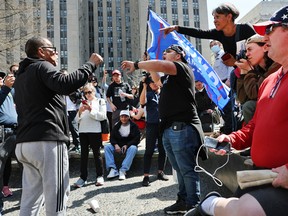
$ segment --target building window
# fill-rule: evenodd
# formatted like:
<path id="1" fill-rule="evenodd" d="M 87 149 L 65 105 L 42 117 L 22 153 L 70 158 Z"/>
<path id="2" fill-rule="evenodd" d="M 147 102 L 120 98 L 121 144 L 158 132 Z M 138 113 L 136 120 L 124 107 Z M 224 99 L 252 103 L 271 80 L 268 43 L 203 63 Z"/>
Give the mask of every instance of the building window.
<path id="1" fill-rule="evenodd" d="M 151 10 L 155 11 L 155 0 L 149 0 L 149 5 L 151 8 Z"/>

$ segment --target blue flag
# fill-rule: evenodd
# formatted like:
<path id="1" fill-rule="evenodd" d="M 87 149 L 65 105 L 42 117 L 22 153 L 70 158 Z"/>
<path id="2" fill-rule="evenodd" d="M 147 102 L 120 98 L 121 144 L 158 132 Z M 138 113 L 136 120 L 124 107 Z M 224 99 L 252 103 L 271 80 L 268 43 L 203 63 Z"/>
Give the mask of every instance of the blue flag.
<path id="1" fill-rule="evenodd" d="M 188 40 L 185 36 L 174 31 L 169 34 L 164 38 L 164 32 L 158 29 L 170 26 L 169 24 L 154 12 L 151 10 L 149 10 L 149 19 L 148 23 L 152 37 L 151 46 L 148 50 L 149 55 L 151 59 L 162 59 L 162 54 L 165 49 L 169 46 L 173 44 L 178 44 L 184 49 L 186 53 L 185 57 L 189 65 L 194 73 L 195 79 L 203 82 L 207 91 L 208 95 L 215 104 L 221 109 L 223 109 L 229 100 L 228 94 L 230 89 L 224 84 L 222 82 L 217 74 L 210 65 L 198 51 L 194 47 Z"/>

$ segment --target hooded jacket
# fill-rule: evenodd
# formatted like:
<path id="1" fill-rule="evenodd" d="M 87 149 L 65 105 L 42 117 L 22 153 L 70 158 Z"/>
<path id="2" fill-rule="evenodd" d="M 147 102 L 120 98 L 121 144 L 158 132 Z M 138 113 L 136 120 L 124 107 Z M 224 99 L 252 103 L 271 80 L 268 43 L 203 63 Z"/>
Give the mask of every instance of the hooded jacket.
<path id="1" fill-rule="evenodd" d="M 67 142 L 69 141 L 68 124 L 65 101 L 64 95 L 68 95 L 76 90 L 85 84 L 88 78 L 96 68 L 96 65 L 91 62 L 87 62 L 80 68 L 74 72 L 66 75 L 56 70 L 56 68 L 49 62 L 43 59 L 25 58 L 20 64 L 17 78 L 14 84 L 16 109 L 18 114 L 17 143 L 23 142 L 44 141 L 62 141 Z"/>

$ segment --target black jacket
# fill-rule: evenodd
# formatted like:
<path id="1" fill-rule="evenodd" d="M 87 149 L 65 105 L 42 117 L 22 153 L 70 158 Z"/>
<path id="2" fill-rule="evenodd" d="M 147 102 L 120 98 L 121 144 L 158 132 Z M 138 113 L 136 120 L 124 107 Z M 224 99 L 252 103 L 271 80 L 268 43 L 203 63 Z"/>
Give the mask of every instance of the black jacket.
<path id="1" fill-rule="evenodd" d="M 18 114 L 17 143 L 21 142 L 42 141 L 61 141 L 68 142 L 69 138 L 68 125 L 64 95 L 68 95 L 75 91 L 86 83 L 88 78 L 96 68 L 94 64 L 90 62 L 85 63 L 83 66 L 74 72 L 66 75 L 56 70 L 56 68 L 50 63 L 42 59 L 25 58 L 20 64 L 17 78 L 14 84 L 16 109 Z"/>
<path id="2" fill-rule="evenodd" d="M 137 125 L 133 122 L 130 119 L 130 135 L 129 133 L 128 137 L 122 137 L 120 133 L 119 134 L 119 130 L 121 126 L 121 121 L 115 124 L 110 135 L 110 142 L 114 147 L 116 143 L 117 144 L 121 147 L 125 145 L 128 147 L 132 145 L 133 145 L 137 146 L 140 142 L 140 132 Z"/>

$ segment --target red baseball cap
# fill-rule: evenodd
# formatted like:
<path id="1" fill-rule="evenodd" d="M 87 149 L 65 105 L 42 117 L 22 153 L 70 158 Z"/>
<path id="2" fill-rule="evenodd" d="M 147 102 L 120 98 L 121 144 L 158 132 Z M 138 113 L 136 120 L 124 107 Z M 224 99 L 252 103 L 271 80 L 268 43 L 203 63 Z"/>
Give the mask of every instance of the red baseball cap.
<path id="1" fill-rule="evenodd" d="M 286 7 L 283 7 L 274 13 L 271 18 L 267 21 L 255 24 L 253 26 L 256 32 L 260 35 L 265 35 L 266 29 L 266 27 L 272 25 L 272 24 L 283 23 L 288 23 L 288 6 L 284 6 Z"/>
<path id="2" fill-rule="evenodd" d="M 112 73 L 112 76 L 115 74 L 121 75 L 121 72 L 120 71 L 116 69 L 116 71 L 115 69 Z"/>

